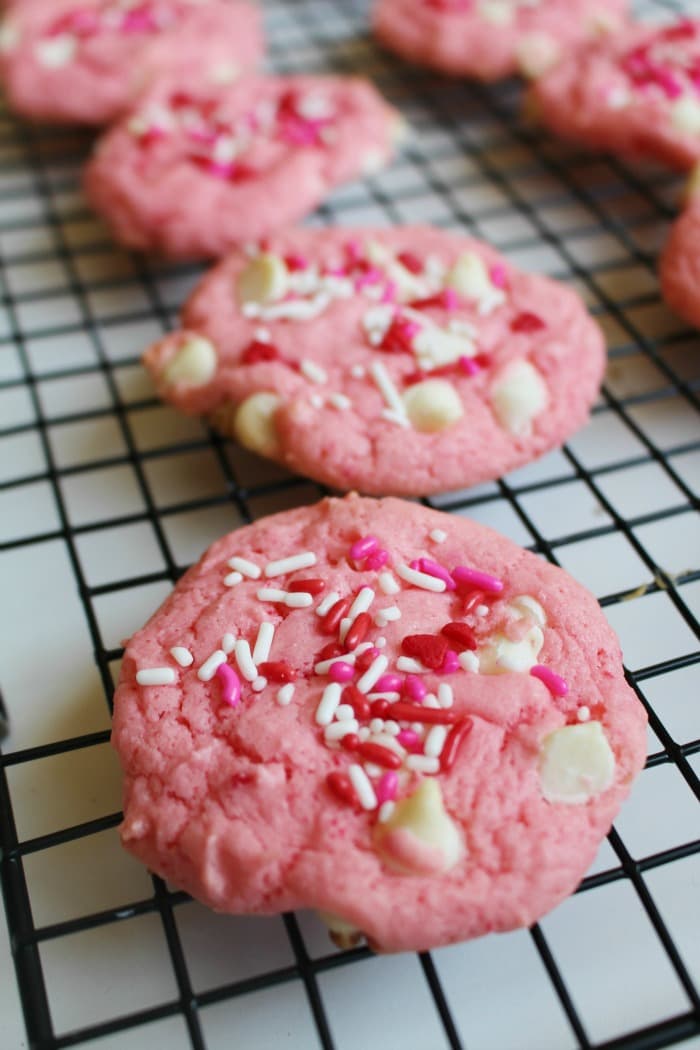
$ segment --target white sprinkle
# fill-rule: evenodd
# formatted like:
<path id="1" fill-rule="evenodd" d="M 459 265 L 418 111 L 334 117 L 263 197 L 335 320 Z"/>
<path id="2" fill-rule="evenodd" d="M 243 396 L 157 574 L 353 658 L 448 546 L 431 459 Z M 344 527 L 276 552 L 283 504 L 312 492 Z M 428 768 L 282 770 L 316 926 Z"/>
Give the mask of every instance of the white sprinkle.
<path id="1" fill-rule="evenodd" d="M 387 643 L 385 638 L 380 636 L 374 642 L 374 646 L 380 649 L 385 648 Z"/>
<path id="2" fill-rule="evenodd" d="M 258 693 L 263 691 L 267 685 L 267 679 L 263 676 L 259 676 L 252 682 L 251 687 L 254 692 Z"/>
<path id="3" fill-rule="evenodd" d="M 317 615 L 324 616 L 339 599 L 341 597 L 335 592 L 331 592 L 323 598 L 323 599 L 316 608 Z"/>
<path id="4" fill-rule="evenodd" d="M 275 631 L 275 627 L 271 622 L 263 621 L 259 627 L 257 636 L 252 655 L 252 658 L 255 664 L 263 663 L 268 660 Z"/>
<path id="5" fill-rule="evenodd" d="M 289 592 L 285 595 L 284 604 L 290 608 L 305 608 L 310 607 L 313 603 L 313 595 L 307 592 Z"/>
<path id="6" fill-rule="evenodd" d="M 448 684 L 443 682 L 439 684 L 437 694 L 440 705 L 443 708 L 449 708 L 453 706 L 454 697 L 452 687 Z"/>
<path id="7" fill-rule="evenodd" d="M 369 587 L 362 587 L 355 599 L 348 613 L 348 617 L 352 623 L 358 615 L 369 610 L 375 597 L 375 591 Z"/>
<path id="8" fill-rule="evenodd" d="M 447 538 L 447 534 L 444 530 L 440 529 L 433 529 L 429 534 L 430 538 L 436 543 L 440 544 L 444 542 Z"/>
<path id="9" fill-rule="evenodd" d="M 423 707 L 434 709 L 439 709 L 441 706 L 436 695 L 432 693 L 428 693 L 423 699 L 422 704 Z"/>
<path id="10" fill-rule="evenodd" d="M 162 685 L 171 684 L 176 681 L 176 673 L 171 667 L 157 667 L 139 670 L 136 675 L 137 683 L 141 685 Z"/>
<path id="11" fill-rule="evenodd" d="M 396 594 L 400 591 L 400 587 L 391 572 L 385 571 L 379 575 L 378 580 L 379 586 L 383 593 L 390 595 Z"/>
<path id="12" fill-rule="evenodd" d="M 244 678 L 250 682 L 254 682 L 258 675 L 257 667 L 253 661 L 249 643 L 244 639 L 238 639 L 235 644 L 235 655 L 238 666 Z"/>
<path id="13" fill-rule="evenodd" d="M 415 570 L 404 564 L 400 563 L 396 568 L 397 575 L 405 581 L 423 589 L 438 593 L 446 591 L 446 584 L 444 580 L 428 574 Z"/>
<path id="14" fill-rule="evenodd" d="M 243 578 L 242 574 L 238 571 L 234 571 L 225 576 L 224 581 L 223 580 L 225 586 L 230 587 L 236 586 L 242 582 Z"/>
<path id="15" fill-rule="evenodd" d="M 332 682 L 326 686 L 323 692 L 321 700 L 317 708 L 315 718 L 316 723 L 321 726 L 327 726 L 332 722 L 336 710 L 340 703 L 342 688 L 340 683 Z"/>
<path id="16" fill-rule="evenodd" d="M 489 607 L 483 604 L 481 604 L 476 607 L 475 613 L 480 617 L 485 617 L 489 612 Z"/>
<path id="17" fill-rule="evenodd" d="M 369 739 L 370 733 L 368 726 L 364 726 L 359 729 L 358 733 L 358 737 L 361 742 L 365 742 Z"/>
<path id="18" fill-rule="evenodd" d="M 398 621 L 401 617 L 401 612 L 397 605 L 392 605 L 381 610 L 375 615 L 374 620 L 376 626 L 383 628 L 390 622 Z"/>
<path id="19" fill-rule="evenodd" d="M 384 672 L 389 664 L 386 655 L 380 654 L 372 663 L 355 685 L 363 693 L 368 693 Z"/>
<path id="20" fill-rule="evenodd" d="M 381 733 L 384 728 L 384 720 L 380 718 L 373 718 L 370 722 L 369 728 L 372 734 L 376 734 Z"/>
<path id="21" fill-rule="evenodd" d="M 460 666 L 465 670 L 474 673 L 479 673 L 479 659 L 476 653 L 472 651 L 465 651 L 458 655 L 458 659 Z"/>
<path id="22" fill-rule="evenodd" d="M 447 738 L 448 730 L 447 726 L 435 725 L 429 731 L 426 737 L 424 745 L 424 752 L 427 757 L 439 758 Z"/>
<path id="23" fill-rule="evenodd" d="M 328 377 L 327 373 L 323 368 L 313 361 L 309 359 L 303 359 L 299 366 L 302 373 L 309 381 L 318 384 L 326 384 Z"/>
<path id="24" fill-rule="evenodd" d="M 390 719 L 385 721 L 385 732 L 392 736 L 396 736 L 400 731 L 400 727 L 399 723 L 395 721 Z"/>
<path id="25" fill-rule="evenodd" d="M 400 698 L 400 693 L 391 691 L 386 692 L 374 692 L 367 694 L 371 700 L 382 699 L 392 702 L 397 702 Z"/>
<path id="26" fill-rule="evenodd" d="M 257 597 L 259 600 L 273 603 L 284 602 L 287 596 L 287 592 L 282 590 L 271 588 L 262 588 L 257 591 Z"/>
<path id="27" fill-rule="evenodd" d="M 346 704 L 342 704 L 336 709 L 335 718 L 340 721 L 345 721 L 354 718 L 354 711 L 351 705 Z"/>
<path id="28" fill-rule="evenodd" d="M 309 551 L 275 561 L 269 562 L 265 567 L 264 573 L 267 578 L 283 575 L 293 572 L 299 569 L 307 568 L 315 565 L 317 560 L 316 556 L 313 552 Z"/>
<path id="29" fill-rule="evenodd" d="M 395 802 L 391 800 L 386 800 L 380 807 L 378 811 L 378 820 L 381 824 L 387 822 L 393 814 L 395 809 Z"/>
<path id="30" fill-rule="evenodd" d="M 354 651 L 354 653 L 356 656 L 374 647 L 375 643 L 368 641 L 360 644 Z"/>
<path id="31" fill-rule="evenodd" d="M 34 53 L 40 64 L 49 69 L 58 69 L 71 62 L 77 49 L 77 40 L 72 34 L 63 33 L 40 42 L 35 45 Z"/>
<path id="32" fill-rule="evenodd" d="M 350 372 L 352 377 L 358 379 L 363 379 L 366 374 L 366 370 L 364 366 L 358 364 L 351 366 Z"/>
<path id="33" fill-rule="evenodd" d="M 387 421 L 405 428 L 409 427 L 409 421 L 406 415 L 402 415 L 390 409 L 383 409 L 380 416 Z"/>
<path id="34" fill-rule="evenodd" d="M 310 396 L 310 402 L 313 407 L 318 410 L 322 408 L 324 403 L 323 398 L 318 394 L 315 393 Z"/>
<path id="35" fill-rule="evenodd" d="M 271 335 L 269 329 L 262 327 L 260 327 L 254 330 L 254 339 L 259 342 L 268 343 L 271 341 Z"/>
<path id="36" fill-rule="evenodd" d="M 377 807 L 377 800 L 375 792 L 370 780 L 362 767 L 356 764 L 351 764 L 348 768 L 348 775 L 358 797 L 359 802 L 363 809 L 372 810 Z"/>
<path id="37" fill-rule="evenodd" d="M 394 384 L 385 367 L 381 361 L 374 361 L 370 366 L 370 373 L 375 383 L 383 397 L 389 409 L 399 417 L 405 419 L 405 411 L 403 403 L 397 389 Z"/>
<path id="38" fill-rule="evenodd" d="M 384 773 L 384 769 L 380 766 L 374 763 L 368 762 L 364 762 L 364 769 L 368 777 L 373 777 L 377 778 Z"/>
<path id="39" fill-rule="evenodd" d="M 433 774 L 438 772 L 440 766 L 439 759 L 431 756 L 416 754 L 411 754 L 405 760 L 406 767 L 414 771 L 429 774 Z"/>
<path id="40" fill-rule="evenodd" d="M 402 656 L 397 659 L 397 663 L 396 665 L 398 670 L 416 674 L 425 673 L 428 669 L 419 661 L 410 657 Z"/>
<path id="41" fill-rule="evenodd" d="M 327 741 L 338 741 L 348 734 L 356 733 L 359 727 L 357 720 L 351 719 L 352 720 L 336 721 L 326 727 L 323 738 Z"/>
<path id="42" fill-rule="evenodd" d="M 579 722 L 586 722 L 590 720 L 590 715 L 591 715 L 589 707 L 584 705 L 579 708 L 577 712 L 577 718 Z"/>
<path id="43" fill-rule="evenodd" d="M 221 646 L 222 650 L 227 654 L 233 652 L 235 646 L 236 636 L 230 632 L 223 634 Z"/>
<path id="44" fill-rule="evenodd" d="M 335 393 L 329 396 L 329 401 L 333 407 L 340 411 L 344 411 L 350 408 L 352 403 L 350 399 L 347 396 L 340 393 Z"/>
<path id="45" fill-rule="evenodd" d="M 177 663 L 182 667 L 189 667 L 193 662 L 194 658 L 191 652 L 186 647 L 180 646 L 176 646 L 170 649 L 170 654 Z"/>
<path id="46" fill-rule="evenodd" d="M 322 661 L 316 664 L 314 668 L 315 673 L 319 675 L 323 675 L 327 674 L 333 664 L 337 662 L 343 662 L 351 664 L 355 664 L 356 654 L 352 653 L 348 653 L 346 654 L 341 654 L 330 659 Z"/>
<path id="47" fill-rule="evenodd" d="M 197 673 L 198 678 L 202 681 L 210 681 L 213 677 L 218 667 L 222 664 L 226 662 L 226 654 L 223 650 L 218 649 L 208 657 L 206 661 L 201 665 Z"/>
<path id="48" fill-rule="evenodd" d="M 352 623 L 351 617 L 343 617 L 340 622 L 339 629 L 339 641 L 341 644 L 345 642 L 345 638 Z"/>
<path id="49" fill-rule="evenodd" d="M 230 568 L 237 571 L 244 576 L 253 579 L 258 579 L 261 575 L 261 571 L 260 567 L 248 560 L 234 555 L 227 563 Z"/>
<path id="50" fill-rule="evenodd" d="M 285 706 L 289 704 L 293 697 L 295 687 L 293 683 L 287 683 L 281 687 L 278 691 L 276 699 L 278 704 L 281 706 Z"/>

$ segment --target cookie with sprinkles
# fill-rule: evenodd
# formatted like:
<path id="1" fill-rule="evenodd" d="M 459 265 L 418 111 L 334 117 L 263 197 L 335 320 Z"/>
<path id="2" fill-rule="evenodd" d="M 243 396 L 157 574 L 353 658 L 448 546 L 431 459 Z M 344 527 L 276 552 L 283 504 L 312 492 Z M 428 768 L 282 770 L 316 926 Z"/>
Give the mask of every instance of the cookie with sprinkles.
<path id="1" fill-rule="evenodd" d="M 362 77 L 249 77 L 227 86 L 192 77 L 186 89 L 181 79 L 162 79 L 140 102 L 133 112 L 104 135 L 87 167 L 85 185 L 90 202 L 107 221 L 116 239 L 125 246 L 174 258 L 217 257 L 234 246 L 256 240 L 312 211 L 336 185 L 381 168 L 391 157 L 405 126 L 399 115 Z"/>
<path id="2" fill-rule="evenodd" d="M 574 890 L 593 859 L 645 757 L 645 713 L 623 676 L 618 643 L 594 598 L 564 572 L 479 524 L 393 499 L 378 501 L 353 495 L 265 518 L 218 541 L 181 580 L 166 603 L 128 643 L 115 700 L 113 740 L 125 772 L 123 844 L 152 869 L 219 911 L 268 914 L 302 906 L 319 909 L 342 944 L 364 935 L 378 951 L 419 950 L 532 923 Z"/>
<path id="3" fill-rule="evenodd" d="M 686 20 L 660 26 L 636 24 L 597 43 L 581 47 L 569 61 L 562 63 L 541 77 L 531 89 L 531 108 L 548 128 L 564 138 L 631 158 L 648 158 L 681 170 L 690 169 L 700 158 L 700 20 Z"/>
<path id="4" fill-rule="evenodd" d="M 492 81 L 518 73 L 529 77 L 538 75 L 565 56 L 570 49 L 586 39 L 596 39 L 624 23 L 628 0 L 377 0 L 372 15 L 374 32 L 384 45 L 404 58 L 447 74 Z"/>
<path id="5" fill-rule="evenodd" d="M 232 254 L 204 278 L 182 311 L 181 328 L 152 346 L 143 358 L 161 396 L 187 413 L 208 415 L 218 428 L 252 450 L 333 487 L 375 494 L 423 494 L 454 489 L 497 477 L 558 445 L 585 421 L 603 375 L 604 351 L 602 335 L 574 292 L 551 280 L 518 271 L 488 246 L 463 236 L 427 227 L 397 227 L 378 230 L 292 230 L 268 239 L 264 245 Z"/>
<path id="6" fill-rule="evenodd" d="M 203 77 L 214 83 L 230 83 L 244 71 L 251 71 L 264 51 L 259 12 L 253 5 L 223 0 L 53 0 L 22 0 L 5 16 L 0 29 L 0 73 L 10 106 L 19 114 L 39 121 L 104 125 L 122 114 L 139 91 L 155 77 L 167 74 L 186 76 L 193 69 L 203 71 Z"/>

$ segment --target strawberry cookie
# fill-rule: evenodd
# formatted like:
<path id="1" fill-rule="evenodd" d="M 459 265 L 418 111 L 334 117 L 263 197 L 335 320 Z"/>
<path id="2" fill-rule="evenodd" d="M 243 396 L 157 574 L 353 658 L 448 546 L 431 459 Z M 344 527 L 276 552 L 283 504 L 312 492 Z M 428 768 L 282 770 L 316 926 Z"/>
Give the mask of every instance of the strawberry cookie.
<path id="1" fill-rule="evenodd" d="M 205 79 L 215 83 L 234 81 L 242 71 L 252 69 L 264 50 L 258 10 L 247 4 L 220 0 L 24 0 L 14 5 L 0 27 L 0 72 L 10 106 L 19 114 L 41 121 L 99 125 L 112 121 L 126 109 L 135 93 L 155 77 L 169 72 L 184 76 L 192 69 L 204 70 Z"/>
<path id="2" fill-rule="evenodd" d="M 292 230 L 269 239 L 262 246 L 231 254 L 204 278 L 182 310 L 181 328 L 147 350 L 144 360 L 162 397 L 187 413 L 207 415 L 216 427 L 252 450 L 333 487 L 376 494 L 424 494 L 458 488 L 497 477 L 556 446 L 585 422 L 601 381 L 605 359 L 602 335 L 574 292 L 549 279 L 519 272 L 486 244 L 430 227 Z"/>
<path id="3" fill-rule="evenodd" d="M 390 158 L 404 125 L 397 112 L 385 102 L 370 83 L 357 77 L 249 77 L 227 88 L 193 78 L 187 91 L 174 79 L 159 81 L 133 112 L 102 138 L 86 171 L 85 186 L 93 206 L 106 219 L 118 241 L 128 247 L 176 258 L 216 257 L 238 244 L 257 239 L 313 210 L 337 184 L 380 169 Z"/>
<path id="4" fill-rule="evenodd" d="M 540 75 L 581 41 L 599 37 L 623 24 L 628 0 L 378 0 L 373 13 L 374 34 L 391 50 L 409 60 L 447 74 L 472 77 L 484 81 L 493 81 L 519 72 L 529 77 Z"/>
<path id="5" fill-rule="evenodd" d="M 604 41 L 582 47 L 568 62 L 562 63 L 539 79 L 532 89 L 533 109 L 545 125 L 560 136 L 596 149 L 608 150 L 619 155 L 652 159 L 682 170 L 692 167 L 700 158 L 700 20 L 683 20 L 667 26 L 635 25 L 610 36 Z"/>
<path id="6" fill-rule="evenodd" d="M 379 951 L 420 950 L 533 923 L 577 887 L 645 760 L 645 713 L 623 676 L 618 642 L 593 597 L 567 574 L 481 525 L 393 499 L 375 501 L 353 495 L 265 518 L 218 541 L 181 580 L 165 604 L 128 643 L 115 699 L 113 739 L 125 773 L 123 844 L 153 870 L 220 912 L 271 914 L 303 906 L 319 909 L 342 944 L 364 936 Z"/>

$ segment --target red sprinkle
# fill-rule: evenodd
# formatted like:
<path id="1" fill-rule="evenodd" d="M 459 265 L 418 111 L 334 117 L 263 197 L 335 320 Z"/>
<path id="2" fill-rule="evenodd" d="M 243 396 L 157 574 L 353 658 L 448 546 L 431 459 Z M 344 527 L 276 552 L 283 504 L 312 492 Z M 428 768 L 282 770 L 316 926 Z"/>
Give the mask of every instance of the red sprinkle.
<path id="1" fill-rule="evenodd" d="M 351 706 L 358 721 L 366 721 L 370 716 L 371 710 L 370 703 L 362 693 L 353 685 L 349 684 L 343 690 L 341 696 L 341 702 Z"/>
<path id="2" fill-rule="evenodd" d="M 405 251 L 398 254 L 397 257 L 398 261 L 410 272 L 414 274 L 420 274 L 423 270 L 423 265 L 420 259 L 414 254 L 408 251 Z"/>
<path id="3" fill-rule="evenodd" d="M 452 709 L 430 708 L 402 701 L 398 701 L 390 705 L 392 718 L 401 721 L 418 722 L 426 724 L 454 724 L 460 717 L 458 713 Z"/>
<path id="4" fill-rule="evenodd" d="M 357 734 L 349 733 L 342 737 L 340 742 L 342 747 L 346 750 L 353 752 L 356 751 L 360 742 Z"/>
<path id="5" fill-rule="evenodd" d="M 418 660 L 426 667 L 436 670 L 441 668 L 449 647 L 446 639 L 440 636 L 425 634 L 417 634 L 404 637 L 401 643 L 401 648 L 403 653 Z"/>
<path id="6" fill-rule="evenodd" d="M 487 602 L 487 595 L 482 590 L 476 590 L 467 596 L 464 606 L 465 615 L 472 614 L 478 606 Z"/>
<path id="7" fill-rule="evenodd" d="M 241 361 L 246 364 L 251 364 L 268 361 L 279 360 L 280 356 L 279 352 L 275 346 L 269 343 L 258 340 L 254 340 L 246 347 L 241 356 Z"/>
<path id="8" fill-rule="evenodd" d="M 473 725 L 473 721 L 470 717 L 466 717 L 453 726 L 446 739 L 440 757 L 441 771 L 445 772 L 451 769 L 455 761 L 460 748 L 463 742 L 471 730 Z"/>
<path id="9" fill-rule="evenodd" d="M 348 651 L 352 650 L 363 641 L 372 625 L 372 619 L 368 612 L 363 612 L 358 614 L 347 633 L 344 642 L 345 647 Z"/>
<path id="10" fill-rule="evenodd" d="M 477 647 L 477 642 L 472 630 L 467 624 L 459 622 L 449 622 L 442 627 L 441 634 L 460 650 L 475 650 Z"/>
<path id="11" fill-rule="evenodd" d="M 346 774 L 336 771 L 328 774 L 326 778 L 326 784 L 331 791 L 339 800 L 351 805 L 355 805 L 357 801 L 354 789 L 350 780 Z"/>
<path id="12" fill-rule="evenodd" d="M 329 642 L 317 653 L 315 658 L 314 663 L 319 663 L 334 659 L 336 657 L 343 655 L 345 650 L 336 642 Z"/>
<path id="13" fill-rule="evenodd" d="M 376 699 L 371 704 L 370 710 L 372 718 L 384 718 L 388 712 L 391 705 L 386 699 Z"/>
<path id="14" fill-rule="evenodd" d="M 545 322 L 537 315 L 531 312 L 523 312 L 518 315 L 511 321 L 510 326 L 511 331 L 515 332 L 530 333 L 544 329 L 546 326 Z"/>
<path id="15" fill-rule="evenodd" d="M 257 666 L 260 674 L 270 681 L 286 683 L 295 681 L 298 673 L 284 661 L 272 661 L 270 662 L 263 662 Z"/>
<path id="16" fill-rule="evenodd" d="M 388 748 L 370 741 L 366 741 L 359 744 L 356 750 L 357 754 L 368 761 L 375 763 L 389 769 L 398 769 L 402 763 L 402 758 L 394 751 Z"/>
<path id="17" fill-rule="evenodd" d="M 348 612 L 352 603 L 352 596 L 347 596 L 349 597 L 338 599 L 321 620 L 321 630 L 325 633 L 333 633 L 337 630 L 341 620 Z"/>
<path id="18" fill-rule="evenodd" d="M 380 655 L 380 650 L 373 647 L 372 648 L 361 653 L 356 659 L 355 665 L 358 670 L 362 672 L 367 670 L 371 665 L 378 655 Z"/>
<path id="19" fill-rule="evenodd" d="M 299 579 L 291 582 L 288 586 L 289 592 L 304 592 L 309 593 L 315 596 L 323 592 L 325 588 L 325 583 L 322 579 L 316 578 L 310 579 Z"/>

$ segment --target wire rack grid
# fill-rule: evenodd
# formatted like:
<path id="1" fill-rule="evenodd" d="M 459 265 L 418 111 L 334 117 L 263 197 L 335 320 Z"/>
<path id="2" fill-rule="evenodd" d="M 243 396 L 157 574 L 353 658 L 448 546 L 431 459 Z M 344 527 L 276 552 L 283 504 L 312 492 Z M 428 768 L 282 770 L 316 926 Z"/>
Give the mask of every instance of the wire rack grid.
<path id="1" fill-rule="evenodd" d="M 648 764 L 578 893 L 534 928 L 420 955 L 374 958 L 367 950 L 333 951 L 314 915 L 302 914 L 266 919 L 215 916 L 138 866 L 118 847 L 119 776 L 109 746 L 109 708 L 125 637 L 146 619 L 185 568 L 217 535 L 266 513 L 317 499 L 319 487 L 244 454 L 203 427 L 158 404 L 138 363 L 140 349 L 167 328 L 200 270 L 184 266 L 166 268 L 116 250 L 79 195 L 79 168 L 90 144 L 86 134 L 30 127 L 0 113 L 0 576 L 3 598 L 0 678 L 12 725 L 0 755 L 0 1033 L 1 1047 L 194 1048 L 255 1047 L 507 1050 L 645 1050 L 678 1044 L 700 1048 L 700 841 L 698 837 L 700 551 L 697 514 L 700 462 L 698 337 L 662 306 L 654 264 L 680 188 L 668 174 L 570 150 L 519 120 L 520 88 L 512 82 L 492 88 L 446 81 L 396 62 L 371 43 L 363 0 L 271 0 L 265 7 L 272 69 L 365 72 L 404 111 L 414 131 L 411 143 L 387 172 L 339 190 L 310 221 L 351 225 L 424 220 L 486 237 L 518 264 L 550 273 L 576 286 L 605 330 L 611 353 L 606 383 L 590 424 L 563 449 L 492 484 L 431 499 L 432 505 L 488 523 L 573 573 L 595 593 L 622 640 L 628 679 L 650 714 Z M 637 13 L 655 18 L 692 11 L 691 6 L 648 0 Z"/>

